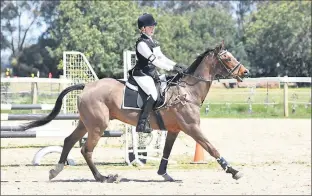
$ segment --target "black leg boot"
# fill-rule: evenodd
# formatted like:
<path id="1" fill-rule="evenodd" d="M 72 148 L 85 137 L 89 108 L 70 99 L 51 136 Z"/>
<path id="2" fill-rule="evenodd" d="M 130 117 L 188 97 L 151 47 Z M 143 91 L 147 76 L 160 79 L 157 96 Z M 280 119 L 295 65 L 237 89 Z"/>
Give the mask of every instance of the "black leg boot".
<path id="1" fill-rule="evenodd" d="M 148 119 L 150 113 L 153 108 L 155 101 L 151 96 L 149 96 L 144 104 L 141 112 L 140 115 L 136 129 L 137 133 L 138 132 L 150 133 L 152 130 L 149 125 L 149 123 L 147 123 Z"/>

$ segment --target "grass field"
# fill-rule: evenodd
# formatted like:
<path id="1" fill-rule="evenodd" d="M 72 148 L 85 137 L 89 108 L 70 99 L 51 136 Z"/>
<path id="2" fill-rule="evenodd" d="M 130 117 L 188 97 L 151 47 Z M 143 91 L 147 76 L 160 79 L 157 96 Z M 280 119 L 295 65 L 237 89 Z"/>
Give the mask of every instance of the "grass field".
<path id="1" fill-rule="evenodd" d="M 202 117 L 243 118 L 284 118 L 284 94 L 283 89 L 275 89 L 257 88 L 252 90 L 249 88 L 235 88 L 231 89 L 211 88 L 201 109 Z M 311 88 L 288 88 L 288 97 L 289 105 L 288 103 L 289 117 L 292 118 L 311 118 Z M 207 106 L 209 106 L 209 112 L 206 113 Z"/>

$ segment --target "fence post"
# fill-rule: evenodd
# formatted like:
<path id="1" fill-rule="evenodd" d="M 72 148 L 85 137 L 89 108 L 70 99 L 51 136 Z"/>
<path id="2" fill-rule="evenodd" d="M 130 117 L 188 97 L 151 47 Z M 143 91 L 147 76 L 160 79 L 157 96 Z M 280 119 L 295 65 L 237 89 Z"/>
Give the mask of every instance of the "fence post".
<path id="1" fill-rule="evenodd" d="M 37 82 L 32 82 L 31 85 L 32 100 L 32 104 L 37 104 L 38 96 L 38 86 Z M 32 110 L 33 115 L 35 112 L 36 114 L 35 110 Z"/>
<path id="2" fill-rule="evenodd" d="M 68 99 L 67 100 L 68 95 L 66 95 L 63 99 L 63 104 L 64 102 L 62 109 L 64 114 L 66 114 L 67 113 Z M 59 85 L 59 92 L 61 92 L 66 88 L 72 84 L 73 83 L 68 83 L 60 82 Z M 60 74 L 59 79 L 66 79 L 66 75 L 61 75 Z"/>
<path id="3" fill-rule="evenodd" d="M 288 110 L 288 84 L 286 80 L 287 80 L 287 76 L 283 77 L 285 78 L 284 85 L 284 116 L 287 117 L 288 117 L 288 113 L 289 115 Z"/>

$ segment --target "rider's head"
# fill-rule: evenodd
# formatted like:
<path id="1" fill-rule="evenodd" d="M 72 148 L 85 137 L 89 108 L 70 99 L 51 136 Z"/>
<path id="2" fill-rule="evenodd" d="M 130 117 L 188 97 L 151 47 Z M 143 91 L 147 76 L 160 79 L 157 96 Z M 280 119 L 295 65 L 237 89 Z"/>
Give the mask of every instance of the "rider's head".
<path id="1" fill-rule="evenodd" d="M 152 36 L 154 33 L 154 29 L 157 24 L 157 22 L 156 22 L 151 14 L 144 13 L 144 14 L 139 17 L 138 20 L 138 27 L 142 34 L 143 33 L 144 33 L 150 36 Z"/>

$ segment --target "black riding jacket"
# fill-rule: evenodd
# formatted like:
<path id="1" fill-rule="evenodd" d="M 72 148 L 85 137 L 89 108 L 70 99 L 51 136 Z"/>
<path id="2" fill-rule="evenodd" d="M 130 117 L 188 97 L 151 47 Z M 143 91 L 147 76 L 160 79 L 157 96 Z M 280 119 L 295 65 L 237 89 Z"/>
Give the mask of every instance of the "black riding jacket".
<path id="1" fill-rule="evenodd" d="M 157 71 L 156 66 L 154 65 L 147 59 L 138 52 L 137 48 L 138 44 L 142 41 L 146 43 L 153 53 L 153 48 L 159 46 L 157 42 L 152 40 L 149 38 L 144 34 L 142 34 L 138 39 L 136 42 L 136 51 L 137 59 L 136 64 L 134 68 L 133 75 L 136 76 L 141 76 L 148 75 L 152 77 L 155 80 L 159 79 L 159 77 Z"/>

